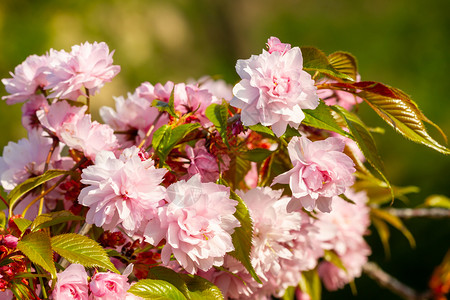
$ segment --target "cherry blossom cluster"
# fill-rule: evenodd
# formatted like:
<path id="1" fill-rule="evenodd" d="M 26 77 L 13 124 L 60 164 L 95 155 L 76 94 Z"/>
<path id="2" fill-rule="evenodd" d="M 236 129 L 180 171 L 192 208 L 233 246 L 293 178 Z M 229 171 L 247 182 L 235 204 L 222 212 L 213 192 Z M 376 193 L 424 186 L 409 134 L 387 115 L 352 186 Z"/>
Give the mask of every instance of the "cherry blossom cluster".
<path id="1" fill-rule="evenodd" d="M 26 180 L 43 174 L 49 170 L 70 170 L 72 174 L 60 182 L 53 178 L 40 189 L 34 189 L 15 206 L 13 213 L 31 219 L 42 213 L 65 209 L 85 217 L 85 222 L 103 231 L 101 244 L 119 251 L 123 255 L 113 259 L 118 268 L 126 262 L 136 263 L 135 271 L 129 266 L 120 274 L 95 271 L 90 278 L 82 265 L 72 264 L 58 274 L 50 297 L 57 299 L 138 299 L 128 292 L 132 281 L 146 276 L 149 268 L 160 265 L 178 272 L 198 275 L 218 286 L 226 299 L 265 299 L 271 296 L 282 297 L 288 287 L 298 286 L 304 272 L 316 269 L 326 287 L 331 290 L 339 288 L 359 276 L 371 250 L 363 238 L 369 225 L 369 210 L 365 193 L 353 191 L 355 166 L 353 160 L 343 152 L 346 147 L 354 147 L 348 139 L 302 125 L 305 109 L 315 110 L 322 100 L 327 104 L 345 104 L 347 110 L 360 100 L 327 90 L 317 90 L 315 79 L 303 68 L 302 50 L 271 37 L 262 53 L 237 62 L 236 70 L 241 79 L 233 88 L 223 81 L 204 77 L 195 82 L 154 84 L 145 82 L 126 96 L 115 97 L 115 108 L 100 107 L 101 122 L 92 119 L 90 112 L 93 96 L 121 70 L 113 62 L 113 53 L 105 43 L 86 43 L 72 47 L 71 52 L 51 50 L 43 56 L 32 55 L 16 68 L 11 78 L 2 80 L 9 95 L 3 97 L 7 104 L 23 103 L 22 125 L 28 130 L 28 137 L 6 145 L 0 158 L 0 184 L 7 193 Z M 251 248 L 249 258 L 254 274 L 233 254 L 237 249 L 234 239 L 239 229 L 250 230 Z M 225 107 L 226 129 L 219 127 L 208 111 L 213 106 Z M 267 176 L 272 157 L 283 154 L 282 169 L 274 177 Z M 14 248 L 18 238 L 8 234 L 1 240 L 7 248 Z M 262 148 L 268 155 L 261 160 L 243 155 Z M 251 228 L 245 228 L 240 214 L 244 208 L 249 214 Z M 268 135 L 251 127 L 258 123 L 274 133 Z M 42 198 L 43 191 L 54 185 L 53 189 Z M 9 283 L 1 278 L 0 282 L 6 289 Z M 178 136 L 177 130 L 192 128 Z M 288 129 L 296 131 L 295 136 L 287 135 Z M 331 252 L 340 263 L 329 259 Z M 148 264 L 145 273 L 138 266 Z"/>

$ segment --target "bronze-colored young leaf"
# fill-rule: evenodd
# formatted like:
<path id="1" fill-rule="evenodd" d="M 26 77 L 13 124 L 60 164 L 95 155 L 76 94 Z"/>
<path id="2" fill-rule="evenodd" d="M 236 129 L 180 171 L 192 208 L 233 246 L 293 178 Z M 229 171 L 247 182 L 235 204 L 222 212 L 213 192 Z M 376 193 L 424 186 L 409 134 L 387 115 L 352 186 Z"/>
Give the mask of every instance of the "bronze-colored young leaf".
<path id="1" fill-rule="evenodd" d="M 387 259 L 388 258 L 389 259 L 391 254 L 390 253 L 390 247 L 389 243 L 390 235 L 390 230 L 388 225 L 383 220 L 372 215 L 371 218 L 371 223 L 373 224 L 377 231 L 383 246 L 384 251 Z"/>
<path id="2" fill-rule="evenodd" d="M 407 239 L 409 243 L 412 248 L 415 248 L 416 243 L 414 238 L 411 233 L 408 229 L 398 217 L 393 215 L 388 212 L 381 209 L 371 208 L 371 215 L 372 215 L 386 222 L 394 227 L 400 231 Z"/>
<path id="3" fill-rule="evenodd" d="M 355 57 L 351 54 L 346 52 L 339 51 L 331 54 L 328 57 L 329 62 L 333 68 L 342 73 L 347 75 L 353 79 L 355 82 L 357 79 L 358 72 L 357 67 L 357 62 Z"/>
<path id="4" fill-rule="evenodd" d="M 322 88 L 328 88 L 348 91 L 364 99 L 368 104 L 379 116 L 399 133 L 405 137 L 417 143 L 420 143 L 444 154 L 450 154 L 450 149 L 442 145 L 430 136 L 423 122 L 425 122 L 435 127 L 446 140 L 446 136 L 440 128 L 426 117 L 420 110 L 417 105 L 410 97 L 400 90 L 395 88 L 390 87 L 381 83 L 369 81 L 361 81 L 363 82 L 345 83 L 334 83 L 322 85 Z"/>
<path id="5" fill-rule="evenodd" d="M 332 78 L 348 80 L 349 81 L 353 81 L 353 78 L 346 74 L 340 72 L 333 67 L 330 63 L 326 55 L 320 50 L 314 47 L 308 47 L 301 47 L 301 50 L 303 58 L 303 69 L 306 71 L 318 72 L 326 75 Z"/>
<path id="6" fill-rule="evenodd" d="M 34 263 L 42 267 L 51 274 L 52 278 L 56 278 L 56 270 L 55 265 L 53 259 L 53 254 L 51 246 L 50 238 L 47 233 L 41 232 L 34 232 L 24 236 L 17 244 L 17 248 Z"/>

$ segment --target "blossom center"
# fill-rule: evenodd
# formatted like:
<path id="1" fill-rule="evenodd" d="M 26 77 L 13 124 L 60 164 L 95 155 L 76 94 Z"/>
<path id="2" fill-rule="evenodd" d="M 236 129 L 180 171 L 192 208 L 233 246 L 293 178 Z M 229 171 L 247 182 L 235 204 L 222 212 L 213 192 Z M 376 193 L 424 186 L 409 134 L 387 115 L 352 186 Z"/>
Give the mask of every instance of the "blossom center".
<path id="1" fill-rule="evenodd" d="M 274 96 L 280 96 L 288 93 L 290 89 L 290 78 L 278 77 L 273 77 L 272 83 L 273 83 L 272 87 L 271 92 Z"/>

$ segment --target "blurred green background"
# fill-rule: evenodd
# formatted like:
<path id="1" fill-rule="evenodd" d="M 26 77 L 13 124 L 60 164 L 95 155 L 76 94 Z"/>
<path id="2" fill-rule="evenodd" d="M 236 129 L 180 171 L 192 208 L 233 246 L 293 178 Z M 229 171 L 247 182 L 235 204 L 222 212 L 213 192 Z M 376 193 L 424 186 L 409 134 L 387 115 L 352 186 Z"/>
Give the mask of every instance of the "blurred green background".
<path id="1" fill-rule="evenodd" d="M 112 96 L 126 95 L 144 81 L 153 83 L 169 81 L 180 82 L 206 75 L 219 75 L 232 84 L 239 80 L 234 68 L 237 59 L 260 53 L 268 37 L 275 36 L 295 46 L 313 45 L 329 53 L 339 50 L 351 51 L 358 59 L 361 79 L 379 81 L 401 89 L 411 95 L 425 114 L 443 129 L 445 133 L 450 134 L 450 110 L 448 73 L 450 69 L 450 4 L 448 0 L 358 0 L 279 1 L 275 0 L 163 0 L 157 1 L 89 0 L 45 1 L 1 0 L 0 5 L 0 78 L 8 78 L 10 72 L 30 54 L 43 54 L 51 48 L 70 50 L 70 46 L 87 41 L 104 41 L 115 51 L 114 62 L 122 67 L 122 72 L 93 99 L 96 106 L 113 105 Z M 387 176 L 394 185 L 414 185 L 420 187 L 420 192 L 409 197 L 412 205 L 416 205 L 432 194 L 450 195 L 450 159 L 423 146 L 410 142 L 393 132 L 367 106 L 361 105 L 360 112 L 367 125 L 386 127 L 386 134 L 376 136 L 378 146 L 385 163 Z M 399 279 L 420 291 L 426 289 L 428 280 L 435 266 L 439 264 L 450 244 L 450 228 L 448 220 L 414 220 L 405 221 L 417 240 L 417 248 L 412 250 L 403 236 L 392 230 L 392 257 L 386 260 L 375 232 L 368 239 L 374 252 L 371 258 Z M 10 141 L 16 141 L 26 135 L 20 124 L 20 104 L 9 106 L 0 101 L 0 145 L 2 149 Z M 356 280 L 358 299 L 399 299 L 389 292 L 381 289 L 365 276 Z M 351 294 L 349 287 L 335 294 L 325 293 L 324 299 L 348 298 Z M 445 143 L 432 128 L 431 133 L 441 142 Z M 0 95 L 6 94 L 3 87 Z"/>

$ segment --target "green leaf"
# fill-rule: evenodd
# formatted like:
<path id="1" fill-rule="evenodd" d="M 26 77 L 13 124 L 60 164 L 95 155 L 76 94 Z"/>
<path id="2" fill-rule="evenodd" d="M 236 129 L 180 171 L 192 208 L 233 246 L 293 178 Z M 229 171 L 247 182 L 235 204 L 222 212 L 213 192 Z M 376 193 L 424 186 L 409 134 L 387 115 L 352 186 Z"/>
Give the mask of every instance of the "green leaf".
<path id="1" fill-rule="evenodd" d="M 168 155 L 175 146 L 185 137 L 191 132 L 200 128 L 200 123 L 189 123 L 180 125 L 172 129 L 169 125 L 164 125 L 157 130 L 154 134 L 152 145 L 155 151 L 159 157 L 162 163 L 164 163 Z"/>
<path id="2" fill-rule="evenodd" d="M 307 293 L 311 298 L 311 300 L 320 300 L 321 298 L 321 283 L 317 270 L 312 270 L 308 271 L 305 271 L 301 273 L 301 279 L 299 283 L 299 286 L 302 292 Z"/>
<path id="3" fill-rule="evenodd" d="M 228 113 L 228 109 L 226 105 L 227 104 L 218 105 L 220 104 L 211 104 L 206 108 L 205 113 L 206 117 L 212 122 L 220 134 L 220 137 L 221 135 L 223 141 L 227 146 L 229 149 L 229 145 L 227 137 L 227 129 Z"/>
<path id="4" fill-rule="evenodd" d="M 371 219 L 371 223 L 373 224 L 377 231 L 380 237 L 380 239 L 382 243 L 386 257 L 390 259 L 390 248 L 389 243 L 390 235 L 390 231 L 388 226 L 385 222 L 380 219 L 373 217 Z"/>
<path id="5" fill-rule="evenodd" d="M 293 128 L 289 125 L 288 125 L 285 132 L 280 138 L 280 139 L 292 137 L 297 136 L 301 136 L 300 132 L 296 129 Z"/>
<path id="6" fill-rule="evenodd" d="M 256 124 L 256 125 L 249 126 L 248 128 L 253 131 L 261 134 L 264 135 L 274 138 L 276 138 L 276 137 L 272 130 L 267 127 L 260 124 Z"/>
<path id="7" fill-rule="evenodd" d="M 282 298 L 280 299 L 283 300 L 293 300 L 297 299 L 295 297 L 295 287 L 291 286 L 286 289 L 284 294 Z"/>
<path id="8" fill-rule="evenodd" d="M 179 274 L 186 284 L 188 291 L 188 295 L 189 295 L 188 299 L 197 300 L 223 300 L 224 298 L 219 288 L 206 279 L 196 275 L 186 274 Z"/>
<path id="9" fill-rule="evenodd" d="M 324 250 L 324 259 L 329 262 L 333 264 L 347 273 L 347 270 L 344 265 L 341 259 L 334 251 L 328 250 Z"/>
<path id="10" fill-rule="evenodd" d="M 250 259 L 250 255 L 252 246 L 253 230 L 253 225 L 251 217 L 248 209 L 245 203 L 234 191 L 230 191 L 230 198 L 238 201 L 238 205 L 236 207 L 236 211 L 234 215 L 239 221 L 242 226 L 235 228 L 235 231 L 232 236 L 232 240 L 235 250 L 229 253 L 232 256 L 242 263 L 247 270 L 258 283 L 262 283 L 255 271 L 251 263 Z"/>
<path id="11" fill-rule="evenodd" d="M 375 144 L 375 142 L 371 134 L 365 124 L 353 113 L 346 110 L 339 106 L 333 106 L 332 109 L 340 115 L 345 121 L 350 132 L 353 136 L 358 146 L 361 150 L 367 160 L 384 180 L 391 192 L 391 200 L 394 201 L 394 194 L 391 187 L 390 183 L 385 176 L 383 172 L 384 167 Z"/>
<path id="12" fill-rule="evenodd" d="M 416 245 L 415 240 L 411 233 L 403 223 L 399 217 L 393 215 L 386 211 L 380 209 L 372 208 L 371 209 L 371 215 L 386 222 L 399 230 L 407 239 L 409 243 L 412 248 L 415 248 Z"/>
<path id="13" fill-rule="evenodd" d="M 5 228 L 6 224 L 6 215 L 4 211 L 0 211 L 0 228 L 3 229 Z"/>
<path id="14" fill-rule="evenodd" d="M 18 241 L 17 248 L 34 263 L 40 266 L 51 274 L 52 278 L 56 278 L 56 270 L 55 265 L 53 259 L 53 254 L 51 246 L 50 237 L 46 233 L 42 232 L 34 232 L 24 236 L 21 240 Z"/>
<path id="15" fill-rule="evenodd" d="M 31 227 L 31 231 L 36 231 L 40 229 L 52 226 L 57 224 L 64 223 L 70 221 L 81 221 L 85 219 L 84 217 L 75 215 L 69 211 L 63 210 L 65 211 L 60 211 L 48 213 L 46 214 L 42 214 L 36 217 L 36 219 L 32 222 Z"/>
<path id="16" fill-rule="evenodd" d="M 9 215 L 12 216 L 13 214 L 13 209 L 16 204 L 20 198 L 30 191 L 39 186 L 52 179 L 65 174 L 69 174 L 69 171 L 63 170 L 48 170 L 43 174 L 39 176 L 33 177 L 26 180 L 22 183 L 16 186 L 7 196 L 6 200 L 9 205 Z"/>
<path id="17" fill-rule="evenodd" d="M 364 190 L 367 194 L 370 204 L 374 204 L 381 205 L 390 202 L 392 198 L 392 192 L 394 193 L 394 197 L 403 201 L 404 202 L 408 201 L 406 195 L 410 193 L 419 193 L 419 188 L 415 186 L 407 186 L 403 187 L 395 186 L 394 185 L 389 188 L 386 183 L 382 181 L 375 177 L 369 176 L 363 176 L 365 177 L 358 176 L 362 180 L 358 180 L 354 185 L 353 188 L 358 191 Z"/>
<path id="18" fill-rule="evenodd" d="M 14 223 L 16 224 L 18 228 L 22 233 L 31 225 L 32 221 L 29 220 L 24 218 L 15 218 L 17 219 L 13 219 Z"/>
<path id="19" fill-rule="evenodd" d="M 356 82 L 358 73 L 357 68 L 357 63 L 356 58 L 351 54 L 346 52 L 338 51 L 340 52 L 335 52 L 329 55 L 328 58 L 329 62 L 334 69 L 342 73 L 347 75 L 353 79 Z"/>
<path id="20" fill-rule="evenodd" d="M 333 67 L 330 63 L 326 55 L 320 50 L 314 47 L 301 47 L 301 50 L 303 58 L 303 69 L 306 71 L 319 72 L 328 76 L 335 78 L 344 79 L 349 81 L 353 81 L 353 78 L 346 74 L 340 72 Z"/>
<path id="21" fill-rule="evenodd" d="M 151 279 L 156 279 L 165 281 L 171 284 L 175 287 L 189 300 L 190 300 L 189 294 L 189 290 L 185 281 L 181 278 L 180 274 L 179 274 L 171 269 L 165 267 L 159 266 L 155 266 L 157 267 L 150 268 L 149 271 L 148 278 Z"/>
<path id="22" fill-rule="evenodd" d="M 245 159 L 238 155 L 237 156 L 231 157 L 231 161 L 229 167 L 229 169 L 225 172 L 224 177 L 234 190 L 240 188 L 240 184 L 242 183 L 245 176 L 247 174 L 251 167 L 250 161 Z"/>
<path id="23" fill-rule="evenodd" d="M 428 197 L 427 197 L 425 201 L 424 206 L 431 207 L 440 207 L 450 209 L 450 198 L 447 197 L 443 195 L 432 195 Z"/>
<path id="24" fill-rule="evenodd" d="M 332 108 L 321 101 L 320 102 L 317 108 L 313 110 L 307 109 L 303 110 L 304 114 L 305 114 L 305 118 L 302 122 L 302 124 L 316 128 L 332 131 L 340 134 L 349 138 L 353 139 L 352 135 L 342 129 L 339 125 L 336 120 L 331 113 L 332 112 Z"/>
<path id="25" fill-rule="evenodd" d="M 51 244 L 54 251 L 66 259 L 71 263 L 77 263 L 87 267 L 99 267 L 114 271 L 114 272 L 119 273 L 118 271 L 111 262 L 105 250 L 95 241 L 85 236 L 73 233 L 68 233 L 55 236 L 51 238 Z"/>
<path id="26" fill-rule="evenodd" d="M 446 140 L 446 136 L 440 128 L 426 117 L 420 110 L 417 105 L 410 97 L 400 90 L 395 88 L 390 87 L 381 83 L 369 81 L 351 83 L 341 83 L 327 84 L 331 88 L 344 89 L 364 99 L 375 112 L 387 123 L 406 138 L 429 147 L 444 154 L 450 154 L 450 149 L 440 144 L 430 136 L 423 122 L 425 122 L 435 127 Z"/>
<path id="27" fill-rule="evenodd" d="M 247 160 L 255 162 L 261 162 L 263 161 L 273 153 L 274 152 L 267 149 L 259 148 L 257 148 L 241 153 L 239 156 L 244 159 Z"/>
<path id="28" fill-rule="evenodd" d="M 178 117 L 174 108 L 174 101 L 173 94 L 172 94 L 168 103 L 166 102 L 155 99 L 152 103 L 152 106 L 157 108 L 160 112 L 166 112 L 173 117 L 178 118 Z"/>
<path id="29" fill-rule="evenodd" d="M 145 279 L 139 281 L 135 284 L 131 286 L 128 292 L 145 299 L 158 300 L 186 300 L 187 298 L 173 285 L 166 281 L 160 280 Z"/>

